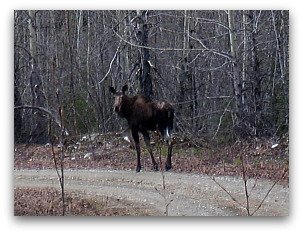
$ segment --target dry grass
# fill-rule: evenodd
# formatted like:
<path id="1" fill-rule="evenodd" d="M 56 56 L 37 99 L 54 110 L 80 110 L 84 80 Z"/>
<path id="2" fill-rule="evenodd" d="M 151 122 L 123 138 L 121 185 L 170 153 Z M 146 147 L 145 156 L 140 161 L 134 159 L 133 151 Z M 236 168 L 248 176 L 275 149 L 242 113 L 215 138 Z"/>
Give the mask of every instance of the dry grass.
<path id="1" fill-rule="evenodd" d="M 66 212 L 66 216 L 143 216 L 152 215 L 148 211 L 136 206 L 122 202 L 116 199 L 104 197 L 93 197 L 88 199 L 81 197 L 75 193 L 67 193 Z M 33 188 L 14 188 L 14 216 L 58 216 L 62 215 L 62 204 L 60 191 L 53 188 L 41 188 L 37 189 Z"/>

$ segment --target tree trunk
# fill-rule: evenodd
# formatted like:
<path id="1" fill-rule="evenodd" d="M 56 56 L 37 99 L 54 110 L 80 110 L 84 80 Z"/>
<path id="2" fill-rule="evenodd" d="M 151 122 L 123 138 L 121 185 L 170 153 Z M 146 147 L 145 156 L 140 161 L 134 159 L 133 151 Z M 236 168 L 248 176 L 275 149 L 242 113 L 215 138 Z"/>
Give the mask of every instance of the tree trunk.
<path id="1" fill-rule="evenodd" d="M 42 81 L 38 71 L 37 52 L 36 44 L 37 46 L 36 23 L 36 15 L 34 10 L 30 10 L 28 11 L 30 18 L 28 22 L 29 32 L 29 40 L 31 60 L 31 67 L 30 84 L 32 99 L 32 106 L 45 107 L 46 99 L 43 92 Z M 31 132 L 29 141 L 34 143 L 38 143 L 42 144 L 48 142 L 48 120 L 44 114 L 40 112 L 33 111 L 32 110 L 33 118 L 33 122 L 31 128 Z"/>
<path id="2" fill-rule="evenodd" d="M 251 52 L 251 63 L 252 70 L 251 79 L 253 86 L 253 133 L 255 136 L 259 136 L 260 134 L 262 122 L 261 115 L 262 107 L 261 92 L 262 92 L 261 88 L 261 84 L 262 78 L 260 72 L 260 63 L 258 59 L 257 47 L 255 31 L 252 26 L 251 28 L 251 46 L 250 44 Z M 252 12 L 249 12 L 249 13 L 252 19 L 254 17 L 253 16 Z"/>
<path id="3" fill-rule="evenodd" d="M 183 47 L 181 61 L 180 60 L 181 67 L 180 65 L 181 70 L 179 74 L 179 81 L 178 102 L 184 102 L 186 99 L 185 95 L 186 93 L 187 87 L 187 83 L 189 80 L 190 72 L 189 74 L 188 57 L 188 52 L 186 51 L 189 47 L 189 24 L 187 16 L 187 12 L 185 9 L 184 13 L 183 30 Z M 179 107 L 180 113 L 184 114 L 182 109 L 183 109 L 182 103 Z"/>
<path id="4" fill-rule="evenodd" d="M 19 109 L 15 110 L 14 111 L 14 142 L 17 143 L 22 142 L 22 119 L 21 110 Z M 17 76 L 15 73 L 14 88 L 14 106 L 20 106 L 22 105 L 20 91 L 19 93 L 18 83 L 16 77 Z"/>
<path id="5" fill-rule="evenodd" d="M 153 91 L 152 80 L 150 74 L 150 66 L 149 62 L 150 58 L 149 49 L 145 48 L 140 48 L 139 51 L 139 56 L 141 63 L 140 87 L 141 91 L 146 97 L 151 98 L 153 97 Z M 138 23 L 137 28 L 138 26 L 137 36 L 139 40 L 139 44 L 143 46 L 148 46 L 148 30 L 147 19 L 148 11 L 144 10 L 143 11 L 139 10 L 137 12 L 137 21 Z"/>
<path id="6" fill-rule="evenodd" d="M 66 29 L 68 38 L 69 54 L 70 63 L 69 65 L 70 71 L 70 75 L 69 90 L 71 101 L 72 107 L 71 105 L 72 112 L 71 110 L 72 127 L 75 132 L 76 136 L 78 134 L 77 121 L 76 102 L 75 84 L 74 69 L 73 62 L 74 64 L 74 54 L 73 45 L 72 30 L 72 26 L 71 11 L 67 10 L 69 11 L 66 11 Z"/>
<path id="7" fill-rule="evenodd" d="M 236 34 L 236 30 L 234 20 L 234 11 L 229 9 L 228 14 L 229 34 L 230 44 L 230 48 L 232 59 L 232 76 L 233 86 L 236 103 L 235 114 L 236 112 L 236 131 L 241 128 L 241 134 L 243 133 L 244 121 L 243 116 L 244 118 L 244 113 L 242 100 L 242 87 L 241 70 L 239 60 L 237 53 L 237 47 Z"/>

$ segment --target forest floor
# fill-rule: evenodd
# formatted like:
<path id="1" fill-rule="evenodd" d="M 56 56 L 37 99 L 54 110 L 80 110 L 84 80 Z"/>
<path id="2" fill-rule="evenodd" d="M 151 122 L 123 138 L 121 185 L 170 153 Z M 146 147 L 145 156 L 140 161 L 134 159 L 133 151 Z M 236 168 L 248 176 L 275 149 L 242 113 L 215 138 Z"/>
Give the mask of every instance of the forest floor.
<path id="1" fill-rule="evenodd" d="M 233 145 L 217 146 L 204 143 L 200 144 L 184 139 L 175 139 L 172 159 L 173 169 L 169 172 L 153 172 L 150 158 L 146 149 L 142 145 L 142 172 L 135 174 L 136 160 L 135 152 L 121 136 L 114 136 L 110 134 L 85 136 L 66 142 L 64 165 L 66 177 L 67 215 L 109 215 L 156 215 L 215 216 L 219 215 L 225 216 L 246 215 L 246 203 L 244 191 L 243 168 L 243 163 L 248 181 L 250 213 L 256 209 L 268 191 L 269 195 L 255 215 L 281 216 L 288 215 L 289 176 L 288 171 L 288 138 L 283 138 L 278 142 L 262 139 L 234 143 Z M 62 204 L 60 194 L 60 187 L 54 167 L 54 156 L 51 145 L 29 145 L 19 144 L 15 146 L 14 167 L 14 189 L 15 215 L 60 215 Z M 166 148 L 163 144 L 153 143 L 155 158 L 159 161 L 160 151 L 162 160 L 165 161 Z M 62 148 L 56 144 L 54 151 L 57 162 Z M 270 191 L 271 186 L 278 181 L 275 187 Z"/>

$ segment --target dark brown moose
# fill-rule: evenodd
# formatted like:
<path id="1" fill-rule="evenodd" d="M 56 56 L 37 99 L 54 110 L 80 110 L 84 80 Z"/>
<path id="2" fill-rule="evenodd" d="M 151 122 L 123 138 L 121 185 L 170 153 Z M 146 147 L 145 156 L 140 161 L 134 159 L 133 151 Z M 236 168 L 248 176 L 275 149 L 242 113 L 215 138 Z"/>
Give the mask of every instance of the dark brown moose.
<path id="1" fill-rule="evenodd" d="M 172 148 L 172 144 L 171 133 L 173 128 L 174 110 L 173 106 L 169 103 L 165 101 L 150 101 L 149 99 L 142 95 L 129 96 L 124 93 L 128 90 L 128 85 L 124 85 L 121 91 L 117 92 L 115 88 L 109 86 L 109 91 L 114 94 L 115 101 L 114 102 L 114 111 L 121 117 L 126 119 L 128 123 L 134 141 L 137 154 L 137 166 L 136 171 L 140 172 L 141 168 L 140 155 L 140 151 L 139 132 L 142 133 L 153 164 L 153 168 L 156 172 L 158 170 L 158 166 L 153 155 L 150 143 L 150 137 L 148 131 L 154 131 L 159 130 L 163 138 L 168 144 L 168 152 L 167 159 L 165 165 L 165 169 L 168 170 L 172 168 L 171 162 Z"/>

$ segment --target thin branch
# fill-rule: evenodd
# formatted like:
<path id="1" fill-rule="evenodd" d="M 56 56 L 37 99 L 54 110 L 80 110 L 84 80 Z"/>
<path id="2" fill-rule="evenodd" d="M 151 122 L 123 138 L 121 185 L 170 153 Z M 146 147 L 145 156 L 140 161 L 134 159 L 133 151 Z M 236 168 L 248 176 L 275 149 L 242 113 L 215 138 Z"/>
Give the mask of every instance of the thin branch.
<path id="1" fill-rule="evenodd" d="M 169 206 L 173 200 L 174 199 L 171 199 L 168 201 L 169 196 L 167 196 L 167 192 L 165 180 L 165 176 L 163 166 L 161 153 L 160 136 L 157 137 L 157 142 L 159 153 L 160 168 L 162 179 L 162 185 L 163 193 L 161 193 L 155 186 L 156 192 L 157 190 L 162 197 L 163 197 L 165 204 L 165 210 L 164 214 L 167 216 L 169 216 Z"/>
<path id="2" fill-rule="evenodd" d="M 170 104 L 176 105 L 180 105 L 188 103 L 192 103 L 194 101 L 200 101 L 210 99 L 224 99 L 233 98 L 233 96 L 229 96 L 221 95 L 221 96 L 205 97 L 198 99 L 192 99 L 187 101 L 179 102 L 175 102 Z"/>
<path id="3" fill-rule="evenodd" d="M 247 183 L 246 171 L 247 169 L 244 164 L 244 159 L 242 154 L 241 153 L 240 160 L 241 158 L 242 174 L 242 178 L 244 183 L 244 187 L 246 202 L 246 209 L 248 216 L 251 216 L 250 211 L 249 201 L 249 197 Z"/>
<path id="4" fill-rule="evenodd" d="M 56 117 L 54 113 L 53 113 L 49 110 L 45 108 L 37 106 L 25 105 L 21 105 L 23 106 L 15 106 L 14 109 L 35 109 L 45 113 L 46 114 L 55 121 L 55 122 L 61 129 L 61 123 L 57 117 Z M 68 135 L 68 133 L 66 129 L 64 129 L 66 135 Z"/>
<path id="5" fill-rule="evenodd" d="M 256 186 L 257 184 L 258 178 L 256 178 L 254 183 L 251 189 L 250 188 L 249 197 L 252 193 L 252 192 Z"/>
<path id="6" fill-rule="evenodd" d="M 61 129 L 60 136 L 60 146 L 61 144 L 60 151 L 60 160 L 61 178 L 60 185 L 61 187 L 62 203 L 63 204 L 62 215 L 65 216 L 66 207 L 65 200 L 65 187 L 64 168 L 64 157 L 65 159 L 63 143 L 64 141 L 64 130 L 65 130 L 64 126 L 64 122 L 62 112 L 62 107 L 59 92 L 58 90 L 56 93 L 57 100 L 59 104 L 59 109 L 58 109 L 61 126 L 60 131 Z"/>
<path id="7" fill-rule="evenodd" d="M 50 120 L 49 129 L 48 134 L 49 132 L 49 137 L 51 140 L 51 147 L 53 159 L 55 167 L 55 168 L 59 181 L 60 185 L 62 182 L 62 180 L 59 172 L 57 163 L 56 156 L 54 148 L 54 143 L 51 136 L 52 132 L 52 128 L 51 119 Z"/>
<path id="8" fill-rule="evenodd" d="M 288 169 L 285 169 L 281 177 L 275 181 L 268 191 L 259 205 L 255 210 L 255 211 L 251 213 L 251 216 L 253 216 L 260 208 L 263 204 L 266 199 L 276 184 L 281 180 L 282 180 L 288 171 Z"/>
<path id="9" fill-rule="evenodd" d="M 223 24 L 222 22 L 211 19 L 204 18 L 200 17 L 189 17 L 187 18 L 198 20 L 205 21 L 207 23 L 211 23 L 216 24 L 220 26 L 221 26 L 229 31 L 230 31 L 230 27 L 229 29 L 228 25 Z"/>
<path id="10" fill-rule="evenodd" d="M 202 48 L 191 49 L 181 48 L 163 48 L 155 47 L 145 46 L 133 43 L 125 39 L 120 35 L 116 32 L 114 30 L 115 35 L 121 40 L 130 45 L 138 48 L 142 48 L 152 50 L 169 51 L 206 51 L 206 49 Z"/>
<path id="11" fill-rule="evenodd" d="M 232 97 L 229 102 L 226 106 L 224 110 L 224 111 L 220 117 L 218 127 L 217 125 L 217 129 L 213 137 L 213 140 L 217 135 L 221 125 L 222 119 L 226 112 L 227 112 L 228 108 L 230 105 L 233 99 Z"/>
<path id="12" fill-rule="evenodd" d="M 120 39 L 119 44 L 113 57 L 110 63 L 107 71 L 103 78 L 97 83 L 100 84 L 106 79 L 110 72 L 112 67 L 112 65 L 117 56 L 119 50 L 122 43 L 121 44 L 122 40 L 121 41 Z"/>
<path id="13" fill-rule="evenodd" d="M 201 44 L 203 48 L 190 48 L 192 49 L 184 48 L 163 48 L 146 46 L 135 44 L 123 38 L 123 37 L 113 30 L 116 36 L 120 38 L 119 39 L 130 45 L 135 47 L 148 49 L 151 50 L 171 51 L 208 51 L 215 54 L 219 55 L 226 58 L 230 60 L 232 59 L 232 56 L 223 52 L 222 52 L 212 49 L 207 48 L 204 43 L 200 40 L 190 35 L 188 36 L 192 39 L 197 41 Z"/>
<path id="14" fill-rule="evenodd" d="M 222 190 L 228 194 L 233 201 L 237 203 L 240 207 L 245 208 L 245 206 L 238 201 L 232 194 L 223 187 L 220 183 L 216 181 L 214 177 L 210 176 L 207 172 L 206 175 L 218 185 Z"/>
<path id="15" fill-rule="evenodd" d="M 226 53 L 222 52 L 212 49 L 208 48 L 200 39 L 196 38 L 191 35 L 187 35 L 192 39 L 195 40 L 201 44 L 205 51 L 208 51 L 221 56 L 226 58 L 230 60 L 234 59 L 233 58 L 231 55 Z"/>

